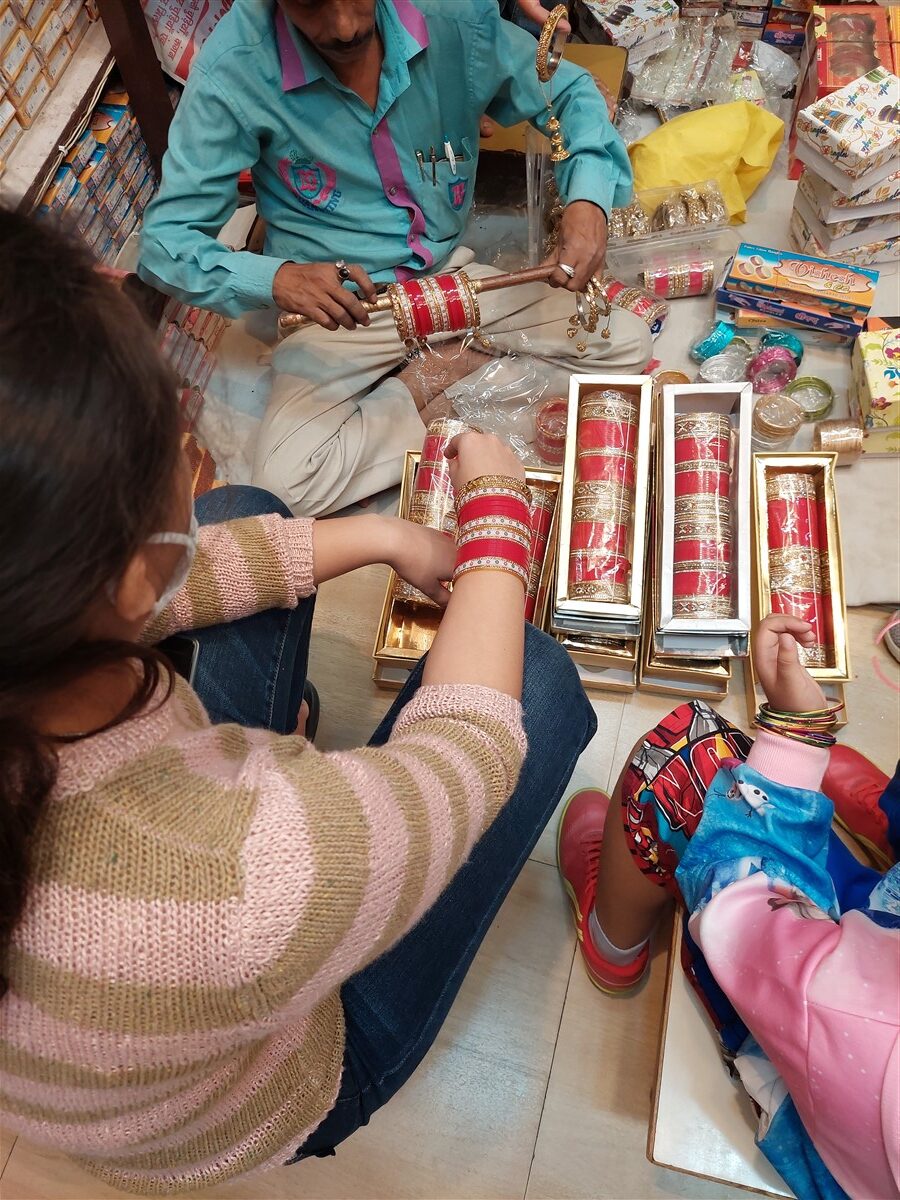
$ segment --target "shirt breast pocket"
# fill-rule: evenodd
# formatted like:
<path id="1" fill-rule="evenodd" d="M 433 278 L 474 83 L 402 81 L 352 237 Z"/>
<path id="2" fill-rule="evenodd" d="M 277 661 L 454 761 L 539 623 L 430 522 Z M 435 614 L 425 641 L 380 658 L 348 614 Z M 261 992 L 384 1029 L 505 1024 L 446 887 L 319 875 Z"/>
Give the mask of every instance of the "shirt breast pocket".
<path id="1" fill-rule="evenodd" d="M 441 155 L 436 164 L 434 178 L 442 199 L 448 204 L 451 210 L 458 212 L 466 208 L 474 185 L 475 163 L 470 138 L 457 139 L 451 138 L 450 142 L 454 155 L 452 166 L 443 143 L 441 147 Z M 426 163 L 426 188 L 433 182 L 430 163 Z"/>

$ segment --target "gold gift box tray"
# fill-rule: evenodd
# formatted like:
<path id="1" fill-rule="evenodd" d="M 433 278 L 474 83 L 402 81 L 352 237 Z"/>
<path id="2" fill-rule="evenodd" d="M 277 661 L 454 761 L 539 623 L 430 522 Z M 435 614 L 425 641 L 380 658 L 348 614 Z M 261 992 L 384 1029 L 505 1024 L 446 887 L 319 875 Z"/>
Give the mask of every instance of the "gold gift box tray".
<path id="1" fill-rule="evenodd" d="M 572 658 L 584 687 L 589 691 L 609 691 L 630 693 L 635 691 L 639 678 L 639 667 L 636 641 L 611 638 L 604 638 L 593 643 L 577 636 L 557 633 L 556 638 Z"/>
<path id="2" fill-rule="evenodd" d="M 834 660 L 831 666 L 808 668 L 812 676 L 821 682 L 825 680 L 850 681 L 851 675 L 842 550 L 835 483 L 836 453 L 814 452 L 798 454 L 773 452 L 754 455 L 754 502 L 755 522 L 754 557 L 756 618 L 760 619 L 771 612 L 771 598 L 766 485 L 771 473 L 788 471 L 812 474 L 824 497 L 829 579 L 831 625 L 834 637 Z"/>
<path id="3" fill-rule="evenodd" d="M 379 686 L 390 689 L 399 689 L 419 660 L 430 648 L 441 620 L 441 612 L 435 608 L 394 598 L 397 574 L 391 570 L 373 650 L 374 666 L 373 679 Z M 550 593 L 558 510 L 557 503 L 551 523 L 542 575 L 536 600 L 535 623 L 539 628 L 543 626 Z M 402 476 L 398 515 L 406 519 L 410 510 L 420 453 L 408 451 Z M 530 485 L 541 483 L 556 489 L 558 498 L 561 477 L 559 471 L 525 468 L 526 482 Z"/>
<path id="4" fill-rule="evenodd" d="M 766 701 L 766 696 L 757 678 L 751 656 L 743 661 L 744 687 L 749 727 L 756 728 L 756 719 L 759 707 Z M 820 680 L 820 685 L 829 703 L 839 703 L 845 705 L 835 717 L 835 728 L 844 728 L 848 723 L 848 714 L 846 704 L 846 691 L 843 680 Z"/>
<path id="5" fill-rule="evenodd" d="M 559 531 L 556 560 L 556 583 L 551 622 L 553 632 L 563 634 L 568 632 L 605 634 L 612 637 L 636 639 L 640 638 L 645 564 L 652 428 L 653 380 L 650 376 L 575 374 L 570 377 L 566 446 L 559 511 Z M 632 565 L 629 600 L 626 604 L 572 599 L 568 596 L 568 575 L 580 400 L 586 393 L 607 388 L 621 391 L 638 403 L 638 427 L 635 457 L 635 495 L 630 556 Z"/>
<path id="6" fill-rule="evenodd" d="M 657 412 L 657 538 L 655 603 L 658 620 L 654 640 L 657 654 L 704 658 L 743 657 L 748 653 L 751 622 L 751 531 L 750 527 L 752 387 L 748 384 L 693 384 L 664 385 Z M 734 594 L 736 614 L 733 618 L 676 618 L 673 611 L 675 467 L 674 450 L 675 415 L 707 411 L 727 415 L 737 436 L 731 496 L 734 525 L 732 561 L 736 576 Z"/>
<path id="7" fill-rule="evenodd" d="M 732 671 L 730 658 L 696 658 L 678 655 L 668 655 L 658 651 L 655 644 L 656 616 L 652 581 L 648 579 L 644 628 L 641 641 L 640 689 L 650 693 L 676 697 L 693 696 L 706 700 L 719 700 L 727 697 Z"/>

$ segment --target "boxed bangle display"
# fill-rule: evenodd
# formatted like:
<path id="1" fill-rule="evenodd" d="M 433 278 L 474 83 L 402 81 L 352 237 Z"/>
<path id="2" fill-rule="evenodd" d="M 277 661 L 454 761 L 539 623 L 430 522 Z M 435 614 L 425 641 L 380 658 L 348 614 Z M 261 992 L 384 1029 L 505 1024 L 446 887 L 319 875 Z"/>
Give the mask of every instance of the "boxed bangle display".
<path id="1" fill-rule="evenodd" d="M 554 600 L 551 616 L 551 632 L 577 635 L 592 634 L 635 641 L 640 636 L 646 543 L 653 381 L 649 376 L 578 375 L 570 378 L 566 450 L 561 489 Z"/>
<path id="2" fill-rule="evenodd" d="M 750 529 L 752 390 L 748 384 L 664 385 L 657 412 L 657 545 L 655 602 L 658 621 L 654 634 L 654 649 L 657 654 L 704 658 L 743 657 L 748 651 L 751 618 Z"/>
<path id="3" fill-rule="evenodd" d="M 848 681 L 850 677 L 846 606 L 839 521 L 835 488 L 836 454 L 821 452 L 800 454 L 781 453 L 759 454 L 754 458 L 755 578 L 756 617 L 760 618 L 773 611 L 796 615 L 812 623 L 817 642 L 808 653 L 801 650 L 801 659 L 817 680 Z"/>
<path id="4" fill-rule="evenodd" d="M 399 689 L 423 654 L 430 648 L 440 623 L 441 610 L 412 589 L 405 591 L 393 570 L 389 578 L 373 650 L 374 664 L 373 679 L 380 687 Z M 557 510 L 561 479 L 559 471 L 526 468 L 526 482 L 532 494 L 531 512 L 535 537 L 544 543 L 542 552 L 532 560 L 527 591 L 527 606 L 534 624 L 544 627 L 550 593 L 557 532 Z M 421 453 L 409 451 L 406 456 L 401 486 L 398 516 L 409 519 L 417 497 L 421 497 L 423 489 L 418 487 Z M 441 519 L 443 527 L 448 512 L 442 506 Z"/>
<path id="5" fill-rule="evenodd" d="M 679 697 L 692 696 L 706 700 L 719 700 L 727 697 L 732 671 L 730 658 L 697 658 L 685 655 L 668 655 L 656 650 L 655 633 L 658 623 L 656 609 L 654 581 L 648 577 L 645 596 L 644 625 L 641 638 L 639 686 L 642 691 L 663 695 Z M 651 520 L 649 547 L 649 561 L 655 561 L 655 521 Z"/>

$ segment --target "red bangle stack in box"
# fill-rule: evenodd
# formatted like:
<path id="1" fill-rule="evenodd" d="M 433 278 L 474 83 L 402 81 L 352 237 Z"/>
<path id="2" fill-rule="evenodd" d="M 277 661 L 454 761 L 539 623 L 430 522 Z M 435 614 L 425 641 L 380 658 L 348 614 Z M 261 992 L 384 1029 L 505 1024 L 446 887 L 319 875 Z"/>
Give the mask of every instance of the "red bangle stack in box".
<path id="1" fill-rule="evenodd" d="M 456 435 L 466 431 L 470 427 L 461 421 L 444 417 L 431 423 L 428 427 L 422 448 L 408 519 L 417 524 L 436 529 L 450 536 L 456 536 L 456 515 L 448 462 L 444 454 L 445 447 Z M 428 597 L 402 579 L 397 579 L 394 590 L 394 598 L 430 606 L 437 607 Z"/>
<path id="2" fill-rule="evenodd" d="M 525 620 L 532 621 L 535 615 L 536 601 L 556 499 L 556 489 L 537 483 L 530 485 L 531 501 L 529 515 L 529 520 L 531 531 L 531 541 L 528 583 L 526 591 Z"/>
<path id="3" fill-rule="evenodd" d="M 766 489 L 768 519 L 769 573 L 772 612 L 794 615 L 811 623 L 815 636 L 815 644 L 808 649 L 801 647 L 800 656 L 806 666 L 824 667 L 828 665 L 822 574 L 820 520 L 814 477 L 804 472 L 780 472 L 768 477 Z"/>
<path id="4" fill-rule="evenodd" d="M 676 415 L 674 445 L 675 475 L 673 594 L 673 614 L 676 618 L 720 619 L 733 617 L 732 526 L 730 493 L 732 469 L 731 458 L 732 435 L 729 418 L 711 411 Z"/>
<path id="5" fill-rule="evenodd" d="M 628 601 L 631 570 L 629 554 L 635 483 L 635 454 L 637 439 L 637 404 L 624 393 L 609 389 L 587 394 L 580 405 L 578 426 L 569 569 L 569 592 L 570 598 L 623 604 Z"/>

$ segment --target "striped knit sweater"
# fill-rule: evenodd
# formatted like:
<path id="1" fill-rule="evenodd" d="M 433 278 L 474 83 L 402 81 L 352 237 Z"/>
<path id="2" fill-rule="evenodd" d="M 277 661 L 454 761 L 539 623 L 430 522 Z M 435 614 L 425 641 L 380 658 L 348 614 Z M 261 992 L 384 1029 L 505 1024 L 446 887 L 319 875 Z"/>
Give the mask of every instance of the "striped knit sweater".
<path id="1" fill-rule="evenodd" d="M 6 964 L 12 985 L 0 1005 L 0 1112 L 13 1132 L 68 1154 L 112 1186 L 143 1194 L 163 1194 L 217 1183 L 288 1159 L 334 1105 L 342 1069 L 344 1030 L 339 985 L 403 936 L 437 897 L 513 790 L 525 748 L 520 705 L 500 693 L 477 687 L 426 687 L 407 705 L 385 747 L 323 754 L 303 739 L 211 723 L 194 691 L 178 680 L 173 695 L 122 726 L 62 750 L 57 782 L 38 829 L 29 901 Z M 153 636 L 222 622 L 275 606 L 290 607 L 313 591 L 311 522 L 268 516 L 204 528 L 191 579 L 153 631 Z"/>

